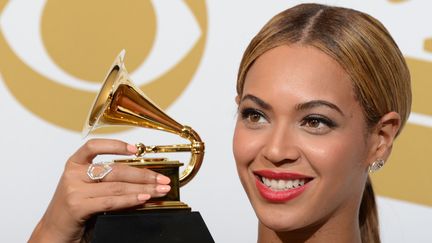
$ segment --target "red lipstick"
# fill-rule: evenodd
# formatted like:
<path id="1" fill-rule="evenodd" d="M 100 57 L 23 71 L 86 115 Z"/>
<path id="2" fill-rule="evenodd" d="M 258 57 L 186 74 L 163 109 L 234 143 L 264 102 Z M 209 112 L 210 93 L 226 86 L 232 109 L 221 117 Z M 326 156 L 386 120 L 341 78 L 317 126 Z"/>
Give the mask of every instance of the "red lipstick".
<path id="1" fill-rule="evenodd" d="M 307 181 L 308 183 L 312 178 L 301 174 L 289 172 L 278 172 L 267 170 L 262 170 L 258 171 L 254 171 L 254 174 L 256 174 L 256 185 L 259 192 L 263 198 L 271 202 L 285 202 L 293 199 L 297 197 L 303 193 L 308 187 Z M 273 190 L 267 186 L 262 182 L 262 177 L 272 180 L 304 180 L 305 184 L 301 186 L 292 189 L 280 190 Z"/>

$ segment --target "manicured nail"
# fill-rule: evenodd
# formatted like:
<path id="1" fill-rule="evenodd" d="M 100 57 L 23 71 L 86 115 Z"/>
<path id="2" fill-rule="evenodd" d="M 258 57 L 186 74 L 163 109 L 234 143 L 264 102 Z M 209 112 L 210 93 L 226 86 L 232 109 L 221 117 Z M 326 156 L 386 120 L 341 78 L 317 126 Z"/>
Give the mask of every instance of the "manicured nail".
<path id="1" fill-rule="evenodd" d="M 132 153 L 136 153 L 137 151 L 137 147 L 134 145 L 128 144 L 127 146 L 127 150 Z"/>
<path id="2" fill-rule="evenodd" d="M 162 184 L 169 184 L 170 182 L 170 178 L 161 174 L 158 174 L 156 177 L 156 179 L 157 183 Z"/>
<path id="3" fill-rule="evenodd" d="M 148 194 L 138 194 L 137 197 L 138 200 L 141 201 L 145 201 L 149 200 L 151 196 Z"/>
<path id="4" fill-rule="evenodd" d="M 171 187 L 168 185 L 160 185 L 156 186 L 156 191 L 160 193 L 166 193 L 170 191 Z"/>

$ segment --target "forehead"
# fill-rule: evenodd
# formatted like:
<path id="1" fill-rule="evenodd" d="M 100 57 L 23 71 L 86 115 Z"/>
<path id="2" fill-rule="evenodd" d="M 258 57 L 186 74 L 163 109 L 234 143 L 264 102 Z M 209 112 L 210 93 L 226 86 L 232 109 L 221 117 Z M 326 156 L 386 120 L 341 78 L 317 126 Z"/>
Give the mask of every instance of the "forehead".
<path id="1" fill-rule="evenodd" d="M 266 52 L 257 59 L 250 69 L 246 77 L 244 86 L 243 95 L 248 94 L 259 95 L 262 99 L 270 101 L 272 100 L 291 101 L 300 103 L 318 99 L 327 101 L 341 105 L 349 106 L 356 103 L 351 81 L 349 76 L 339 64 L 332 58 L 323 52 L 314 47 L 310 46 L 294 44 L 295 45 L 285 45 L 274 48 Z"/>

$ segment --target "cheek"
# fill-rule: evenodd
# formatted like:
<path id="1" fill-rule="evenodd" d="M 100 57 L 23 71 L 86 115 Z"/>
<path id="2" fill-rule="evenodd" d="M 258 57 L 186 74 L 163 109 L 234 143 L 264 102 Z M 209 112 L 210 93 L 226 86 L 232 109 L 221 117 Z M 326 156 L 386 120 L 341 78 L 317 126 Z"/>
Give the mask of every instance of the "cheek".
<path id="1" fill-rule="evenodd" d="M 233 142 L 233 152 L 236 163 L 237 171 L 242 185 L 246 193 L 251 201 L 253 193 L 254 177 L 251 167 L 255 164 L 254 161 L 257 161 L 257 156 L 259 156 L 259 152 L 265 140 L 263 136 L 262 132 L 255 130 L 248 129 L 241 121 L 237 121 L 234 133 Z"/>
<path id="2" fill-rule="evenodd" d="M 233 151 L 236 162 L 238 169 L 243 166 L 247 166 L 253 161 L 257 154 L 262 143 L 258 132 L 248 129 L 244 125 L 241 121 L 237 121 L 234 133 L 233 142 Z"/>
<path id="3" fill-rule="evenodd" d="M 233 141 L 233 152 L 234 156 L 237 166 L 245 162 L 242 161 L 247 161 L 247 154 L 244 150 L 248 147 L 247 144 L 246 139 L 247 135 L 245 134 L 244 129 L 241 128 L 241 125 L 239 121 L 237 121 L 234 132 Z"/>
<path id="4" fill-rule="evenodd" d="M 321 158 L 321 162 L 316 165 L 321 165 L 325 168 L 329 168 L 345 167 L 351 165 L 356 162 L 352 161 L 359 159 L 358 146 L 345 139 L 326 139 L 323 141 L 319 142 L 319 140 L 314 142 L 314 146 L 310 146 L 310 150 L 314 150 L 309 154 L 314 154 L 316 159 L 312 159 L 312 161 L 316 161 L 319 158 Z"/>
<path id="5" fill-rule="evenodd" d="M 313 157 L 309 158 L 311 165 L 320 176 L 326 181 L 330 182 L 334 185 L 338 184 L 343 185 L 354 183 L 355 180 L 362 178 L 366 168 L 365 164 L 366 150 L 363 140 L 354 139 L 354 135 L 349 137 L 335 137 L 332 139 L 327 138 L 322 141 L 319 139 L 311 143 L 314 145 L 309 147 L 310 152 L 306 153 Z"/>

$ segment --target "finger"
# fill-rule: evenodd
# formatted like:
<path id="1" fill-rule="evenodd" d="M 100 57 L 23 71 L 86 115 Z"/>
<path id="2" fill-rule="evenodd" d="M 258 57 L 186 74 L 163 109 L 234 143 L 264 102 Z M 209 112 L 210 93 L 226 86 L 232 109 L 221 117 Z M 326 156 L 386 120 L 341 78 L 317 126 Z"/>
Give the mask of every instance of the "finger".
<path id="1" fill-rule="evenodd" d="M 111 211 L 129 208 L 140 205 L 144 204 L 150 198 L 150 194 L 127 194 L 129 195 L 116 196 L 112 196 L 92 198 L 86 199 L 85 204 L 85 208 L 89 215 L 90 214 L 101 212 Z"/>
<path id="2" fill-rule="evenodd" d="M 117 164 L 111 164 L 112 170 L 102 181 L 111 182 L 125 182 L 141 184 L 163 184 L 165 185 L 170 183 L 170 178 L 162 174 L 156 172 L 152 170 L 145 168 L 140 168 L 117 163 Z"/>
<path id="3" fill-rule="evenodd" d="M 137 148 L 134 146 L 119 140 L 107 139 L 90 139 L 82 146 L 71 156 L 69 160 L 73 163 L 82 164 L 86 164 L 91 163 L 96 156 L 100 154 L 112 154 L 125 155 L 129 155 L 133 154 L 137 152 Z"/>
<path id="4" fill-rule="evenodd" d="M 87 186 L 83 192 L 83 197 L 87 198 L 91 198 L 112 196 L 118 196 L 134 194 L 147 194 L 153 197 L 161 197 L 166 195 L 171 189 L 170 185 L 147 184 L 137 184 L 121 182 L 105 182 L 101 183 L 97 183 L 90 186 Z"/>

